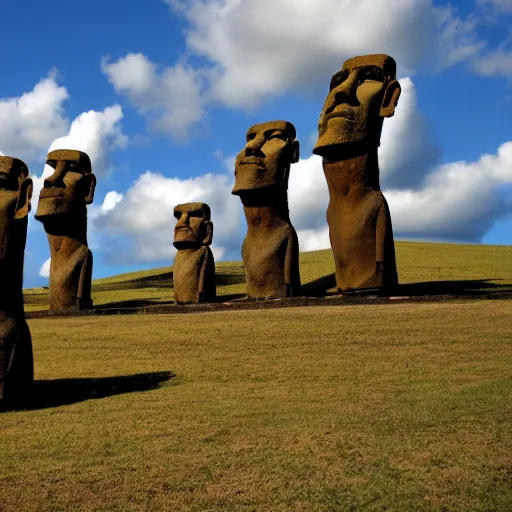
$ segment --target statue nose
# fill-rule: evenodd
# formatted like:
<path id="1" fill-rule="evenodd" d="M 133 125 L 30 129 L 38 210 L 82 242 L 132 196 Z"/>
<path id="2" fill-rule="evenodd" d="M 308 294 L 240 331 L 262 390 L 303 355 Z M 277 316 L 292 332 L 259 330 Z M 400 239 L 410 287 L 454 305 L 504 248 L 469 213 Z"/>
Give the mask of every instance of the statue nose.
<path id="1" fill-rule="evenodd" d="M 355 94 L 357 83 L 357 76 L 355 73 L 351 73 L 347 79 L 331 90 L 328 96 L 325 112 L 327 114 L 333 110 L 338 105 L 345 103 L 354 104 L 355 100 Z"/>
<path id="2" fill-rule="evenodd" d="M 262 151 L 261 150 L 262 147 L 265 141 L 263 137 L 258 137 L 249 141 L 246 145 L 245 152 L 247 157 L 248 156 L 264 156 Z"/>
<path id="3" fill-rule="evenodd" d="M 61 188 L 65 188 L 65 185 L 63 179 L 66 173 L 66 161 L 58 161 L 55 168 L 53 174 L 44 180 L 44 187 L 47 188 L 56 187 Z"/>

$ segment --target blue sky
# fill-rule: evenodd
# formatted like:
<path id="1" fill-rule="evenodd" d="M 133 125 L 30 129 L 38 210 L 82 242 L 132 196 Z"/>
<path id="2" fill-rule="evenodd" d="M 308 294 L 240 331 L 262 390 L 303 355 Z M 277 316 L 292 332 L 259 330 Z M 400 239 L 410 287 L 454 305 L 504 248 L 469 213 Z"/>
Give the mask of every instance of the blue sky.
<path id="1" fill-rule="evenodd" d="M 21 0 L 4 5 L 0 53 L 4 67 L 0 87 L 0 152 L 23 159 L 29 165 L 37 190 L 45 176 L 44 158 L 49 148 L 68 147 L 89 152 L 98 181 L 95 203 L 89 207 L 89 242 L 95 256 L 94 277 L 171 264 L 174 256 L 172 208 L 179 202 L 201 200 L 211 205 L 214 224 L 214 253 L 218 259 L 238 259 L 245 228 L 240 200 L 229 193 L 233 183 L 233 158 L 243 146 L 248 126 L 277 118 L 294 122 L 301 145 L 301 161 L 292 167 L 290 181 L 290 211 L 303 251 L 329 247 L 325 213 L 328 197 L 319 157 L 312 156 L 317 121 L 331 76 L 347 58 L 364 53 L 390 53 L 397 61 L 402 93 L 395 116 L 385 121 L 380 154 L 382 186 L 390 206 L 396 239 L 417 239 L 510 245 L 512 239 L 512 0 L 477 0 L 450 2 L 419 0 L 388 0 L 149 0 L 142 2 L 99 1 L 79 2 Z M 49 252 L 43 226 L 31 217 L 26 251 L 25 286 L 46 284 Z"/>

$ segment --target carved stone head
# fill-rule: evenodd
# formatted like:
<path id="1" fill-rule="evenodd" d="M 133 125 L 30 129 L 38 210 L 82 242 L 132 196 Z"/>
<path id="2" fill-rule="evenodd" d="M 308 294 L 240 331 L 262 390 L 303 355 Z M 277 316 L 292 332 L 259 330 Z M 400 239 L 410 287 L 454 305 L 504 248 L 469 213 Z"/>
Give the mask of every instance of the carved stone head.
<path id="1" fill-rule="evenodd" d="M 318 122 L 319 137 L 312 153 L 324 156 L 331 146 L 350 143 L 358 143 L 378 147 L 384 118 L 393 116 L 400 95 L 401 89 L 396 77 L 396 63 L 390 56 L 382 54 L 376 54 L 356 57 L 347 60 L 340 71 L 331 77 L 330 89 Z"/>
<path id="2" fill-rule="evenodd" d="M 290 165 L 297 162 L 299 158 L 299 143 L 296 139 L 296 131 L 293 124 L 285 121 L 272 121 L 252 126 L 248 131 L 246 138 L 246 145 L 237 156 L 235 166 L 235 183 L 232 193 L 238 195 L 251 191 L 273 187 L 282 187 L 287 190 Z"/>
<path id="3" fill-rule="evenodd" d="M 31 199 L 33 187 L 32 181 L 28 176 L 29 172 L 25 163 L 18 159 L 7 156 L 0 156 L 0 259 L 5 259 L 9 249 L 11 253 L 17 253 L 21 251 L 18 257 L 23 258 L 23 252 L 25 245 L 27 220 L 31 205 Z M 15 241 L 12 236 L 16 237 Z"/>
<path id="4" fill-rule="evenodd" d="M 48 153 L 46 163 L 55 169 L 53 174 L 45 179 L 39 198 L 39 203 L 35 217 L 40 220 L 44 217 L 67 213 L 79 210 L 84 210 L 86 205 L 93 202 L 96 179 L 92 171 L 89 156 L 85 153 L 75 150 L 56 150 Z"/>
<path id="5" fill-rule="evenodd" d="M 213 233 L 213 225 L 211 221 L 211 213 L 210 208 L 207 204 L 200 202 L 194 202 L 177 205 L 174 209 L 174 215 L 177 220 L 174 233 L 174 245 L 177 249 L 196 248 L 203 246 L 208 246 L 212 243 Z"/>

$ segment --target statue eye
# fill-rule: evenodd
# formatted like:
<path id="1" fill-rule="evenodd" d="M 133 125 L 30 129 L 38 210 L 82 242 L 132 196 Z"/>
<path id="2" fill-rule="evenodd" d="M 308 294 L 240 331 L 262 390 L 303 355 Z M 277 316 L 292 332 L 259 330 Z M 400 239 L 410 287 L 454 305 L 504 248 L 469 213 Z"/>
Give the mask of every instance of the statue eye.
<path id="1" fill-rule="evenodd" d="M 247 134 L 246 140 L 249 141 L 254 139 L 256 135 L 255 133 L 249 133 L 251 134 Z"/>
<path id="2" fill-rule="evenodd" d="M 384 74 L 382 69 L 377 67 L 370 67 L 361 71 L 359 78 L 359 83 L 364 83 L 362 82 L 366 81 L 384 82 Z"/>
<path id="3" fill-rule="evenodd" d="M 69 162 L 68 165 L 68 169 L 73 172 L 76 172 L 81 173 L 81 169 L 78 166 L 76 162 Z"/>
<path id="4" fill-rule="evenodd" d="M 284 137 L 282 133 L 278 132 L 275 132 L 270 135 L 269 139 L 284 139 Z"/>
<path id="5" fill-rule="evenodd" d="M 330 90 L 331 90 L 337 87 L 347 79 L 348 75 L 348 70 L 341 70 L 333 75 L 331 79 L 330 86 Z"/>
<path id="6" fill-rule="evenodd" d="M 179 212 L 174 212 L 174 217 L 178 220 L 180 219 L 181 215 L 181 213 Z"/>

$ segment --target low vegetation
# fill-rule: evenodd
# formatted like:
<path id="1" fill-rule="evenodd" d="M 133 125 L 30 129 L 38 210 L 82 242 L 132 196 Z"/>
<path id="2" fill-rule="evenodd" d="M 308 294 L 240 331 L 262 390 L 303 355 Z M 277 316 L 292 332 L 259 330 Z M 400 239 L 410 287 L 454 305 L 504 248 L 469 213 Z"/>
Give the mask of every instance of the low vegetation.
<path id="1" fill-rule="evenodd" d="M 494 292 L 512 292 L 512 246 L 465 245 L 407 242 L 396 242 L 398 276 L 402 284 L 421 283 L 412 290 L 405 289 L 406 293 L 435 295 L 450 293 L 455 295 Z M 93 281 L 93 298 L 95 306 L 106 307 L 135 307 L 171 304 L 173 300 L 172 277 L 172 267 L 120 275 Z M 305 294 L 320 295 L 335 290 L 334 267 L 331 250 L 301 253 L 300 267 Z M 217 292 L 221 301 L 245 296 L 245 280 L 242 262 L 220 262 L 216 264 L 217 282 Z M 40 289 L 25 290 L 25 308 L 27 312 L 49 309 L 48 290 Z"/>
<path id="2" fill-rule="evenodd" d="M 0 511 L 9 511 L 297 511 L 432 511 L 509 512 L 512 501 L 512 350 L 512 300 L 475 300 L 465 301 L 317 307 L 200 313 L 29 319 L 33 338 L 37 380 L 33 399 L 26 409 L 0 414 Z M 425 282 L 425 287 L 494 293 L 512 288 L 512 248 L 400 243 L 397 251 L 402 282 Z M 169 268 L 95 281 L 95 303 L 170 300 Z M 303 254 L 303 281 L 327 284 L 332 265 L 329 252 Z M 219 291 L 226 296 L 244 293 L 240 263 L 225 263 L 218 268 L 226 278 Z M 40 291 L 31 291 L 26 295 L 34 307 Z"/>

